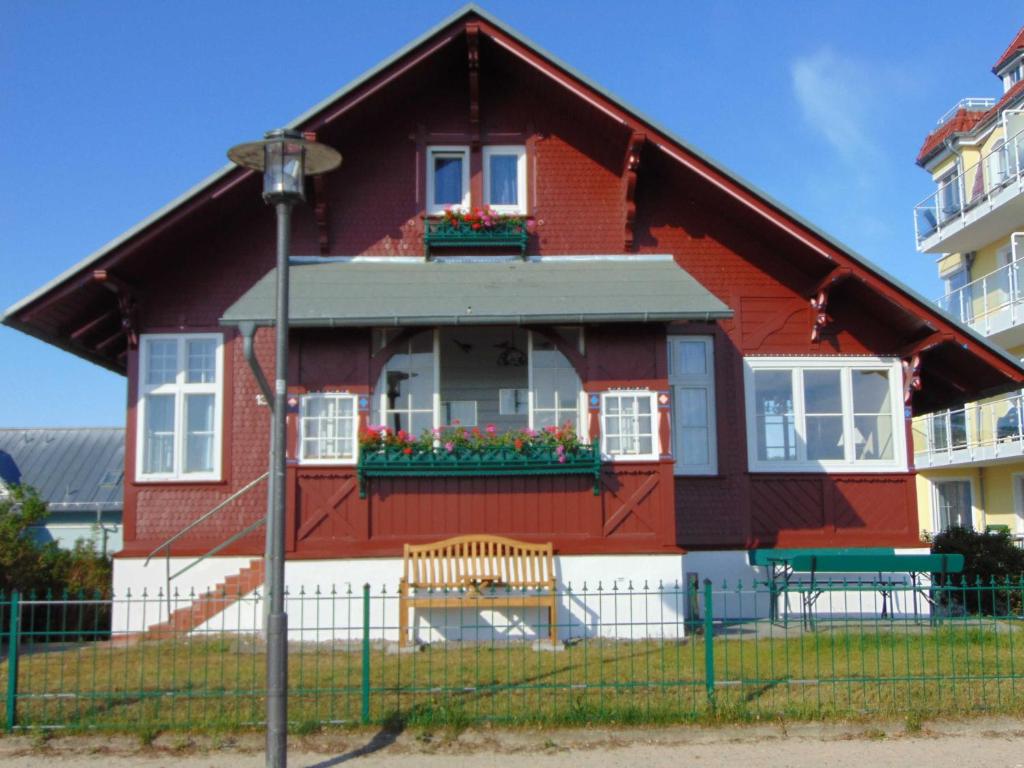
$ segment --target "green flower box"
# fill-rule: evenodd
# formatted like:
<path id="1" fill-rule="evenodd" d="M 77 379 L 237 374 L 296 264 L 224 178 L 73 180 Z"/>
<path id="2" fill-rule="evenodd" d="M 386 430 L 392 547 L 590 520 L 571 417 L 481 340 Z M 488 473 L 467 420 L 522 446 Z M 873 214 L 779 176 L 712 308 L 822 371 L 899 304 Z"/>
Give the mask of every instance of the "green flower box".
<path id="1" fill-rule="evenodd" d="M 375 477 L 474 477 L 519 475 L 528 476 L 578 474 L 591 475 L 593 479 L 593 491 L 595 496 L 600 494 L 601 461 L 599 452 L 593 446 L 581 446 L 564 454 L 564 461 L 559 461 L 559 456 L 553 448 L 526 446 L 522 450 L 506 447 L 458 450 L 449 453 L 442 448 L 427 452 L 415 451 L 407 455 L 401 448 L 389 448 L 379 451 L 361 451 L 357 466 L 360 496 L 366 499 L 368 480 Z"/>
<path id="2" fill-rule="evenodd" d="M 529 235 L 526 222 L 521 219 L 515 219 L 497 222 L 486 228 L 473 229 L 471 223 L 454 221 L 449 218 L 433 219 L 424 219 L 424 235 L 425 257 L 430 258 L 432 248 L 517 248 L 521 258 L 525 258 L 526 249 Z"/>

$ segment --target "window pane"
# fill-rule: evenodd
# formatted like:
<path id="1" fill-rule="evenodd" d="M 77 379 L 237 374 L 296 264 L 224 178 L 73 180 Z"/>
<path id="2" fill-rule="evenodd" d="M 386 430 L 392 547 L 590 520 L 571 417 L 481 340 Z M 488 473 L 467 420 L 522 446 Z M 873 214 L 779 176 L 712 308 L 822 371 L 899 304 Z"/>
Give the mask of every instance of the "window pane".
<path id="1" fill-rule="evenodd" d="M 178 368 L 178 339 L 148 339 L 146 343 L 147 353 L 146 384 L 150 386 L 155 386 L 175 382 Z"/>
<path id="2" fill-rule="evenodd" d="M 888 371 L 853 370 L 852 375 L 852 384 L 854 407 L 854 412 L 858 414 L 891 414 L 890 400 L 889 377 Z"/>
<path id="3" fill-rule="evenodd" d="M 494 205 L 518 205 L 518 155 L 490 155 L 489 182 L 490 182 L 489 197 L 490 203 Z"/>
<path id="4" fill-rule="evenodd" d="M 816 416 L 808 415 L 806 419 L 807 434 L 806 439 L 808 460 L 842 460 L 844 456 L 843 435 L 843 421 L 842 416 Z"/>
<path id="5" fill-rule="evenodd" d="M 186 383 L 215 383 L 216 368 L 215 359 L 217 344 L 216 340 L 210 339 L 195 339 L 186 341 L 187 357 Z"/>
<path id="6" fill-rule="evenodd" d="M 186 395 L 185 405 L 186 441 L 185 472 L 212 472 L 214 468 L 213 455 L 215 427 L 214 420 L 214 395 L 206 394 Z"/>
<path id="7" fill-rule="evenodd" d="M 754 371 L 754 384 L 755 415 L 757 431 L 757 458 L 763 461 L 790 461 L 796 459 L 796 436 L 794 420 L 792 390 L 792 376 L 790 371 Z"/>
<path id="8" fill-rule="evenodd" d="M 892 418 L 889 414 L 881 416 L 856 416 L 854 420 L 854 436 L 856 455 L 856 459 L 873 460 L 893 460 L 893 439 Z"/>
<path id="9" fill-rule="evenodd" d="M 936 484 L 936 498 L 938 510 L 938 520 L 940 531 L 955 525 L 966 527 L 972 527 L 972 509 L 971 486 L 969 481 L 944 481 Z"/>
<path id="10" fill-rule="evenodd" d="M 807 414 L 842 414 L 842 399 L 840 377 L 840 370 L 808 370 L 803 372 L 804 380 L 804 387 L 805 409 Z"/>
<path id="11" fill-rule="evenodd" d="M 706 343 L 702 341 L 685 341 L 676 343 L 676 373 L 683 375 L 703 375 L 707 373 L 706 358 Z"/>
<path id="12" fill-rule="evenodd" d="M 150 395 L 145 398 L 145 416 L 143 458 L 144 473 L 170 473 L 174 471 L 174 439 L 175 399 L 174 395 Z"/>
<path id="13" fill-rule="evenodd" d="M 687 427 L 682 429 L 681 434 L 682 457 L 676 457 L 679 462 L 685 465 L 706 465 L 709 459 L 708 452 L 708 429 Z"/>
<path id="14" fill-rule="evenodd" d="M 463 201 L 463 157 L 446 157 L 442 156 L 434 158 L 434 203 L 438 205 L 461 205 Z"/>

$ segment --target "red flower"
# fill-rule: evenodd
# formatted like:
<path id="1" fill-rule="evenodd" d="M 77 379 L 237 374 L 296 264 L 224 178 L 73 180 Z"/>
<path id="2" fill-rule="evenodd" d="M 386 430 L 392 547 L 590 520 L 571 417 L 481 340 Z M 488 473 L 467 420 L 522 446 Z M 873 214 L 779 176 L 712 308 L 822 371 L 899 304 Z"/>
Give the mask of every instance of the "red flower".
<path id="1" fill-rule="evenodd" d="M 407 447 L 403 449 L 403 454 L 407 455 L 411 455 L 413 452 L 413 448 L 411 447 Z"/>
<path id="2" fill-rule="evenodd" d="M 517 438 L 514 441 L 514 447 L 516 451 L 521 451 L 523 446 L 523 442 L 521 439 Z"/>

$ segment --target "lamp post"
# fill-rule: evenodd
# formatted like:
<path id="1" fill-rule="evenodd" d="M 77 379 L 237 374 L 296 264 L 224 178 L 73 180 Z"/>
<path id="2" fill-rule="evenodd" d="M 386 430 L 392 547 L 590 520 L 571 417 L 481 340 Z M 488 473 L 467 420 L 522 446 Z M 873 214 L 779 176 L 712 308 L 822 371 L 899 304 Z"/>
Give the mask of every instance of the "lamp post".
<path id="1" fill-rule="evenodd" d="M 277 225 L 276 357 L 273 395 L 265 567 L 266 590 L 270 608 L 267 617 L 267 702 L 266 765 L 270 768 L 285 768 L 287 760 L 287 615 L 284 610 L 284 572 L 287 368 L 289 323 L 289 248 L 292 205 L 304 199 L 305 177 L 328 172 L 340 166 L 342 156 L 333 148 L 304 138 L 296 131 L 279 129 L 267 133 L 264 140 L 238 145 L 228 151 L 228 156 L 236 165 L 263 172 L 263 201 L 276 207 Z"/>

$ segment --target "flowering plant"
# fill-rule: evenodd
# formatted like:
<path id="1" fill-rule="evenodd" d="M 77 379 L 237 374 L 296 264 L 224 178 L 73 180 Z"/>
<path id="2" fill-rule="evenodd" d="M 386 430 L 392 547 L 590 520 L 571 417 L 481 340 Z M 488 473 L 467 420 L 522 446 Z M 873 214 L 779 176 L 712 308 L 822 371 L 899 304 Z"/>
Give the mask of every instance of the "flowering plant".
<path id="1" fill-rule="evenodd" d="M 359 449 L 364 452 L 394 452 L 409 456 L 427 454 L 442 455 L 465 455 L 491 453 L 497 450 L 502 450 L 522 454 L 531 454 L 552 452 L 560 463 L 566 463 L 566 456 L 578 452 L 582 445 L 573 425 L 569 421 L 561 426 L 549 426 L 541 430 L 519 429 L 499 433 L 495 425 L 489 424 L 482 430 L 478 427 L 467 428 L 457 424 L 425 430 L 417 437 L 403 430 L 394 430 L 386 426 L 367 426 L 359 431 Z"/>
<path id="2" fill-rule="evenodd" d="M 476 231 L 486 231 L 508 226 L 518 231 L 525 227 L 529 231 L 532 227 L 532 219 L 519 215 L 498 213 L 488 206 L 467 210 L 449 206 L 445 208 L 442 218 L 442 222 L 453 229 L 462 229 Z"/>

